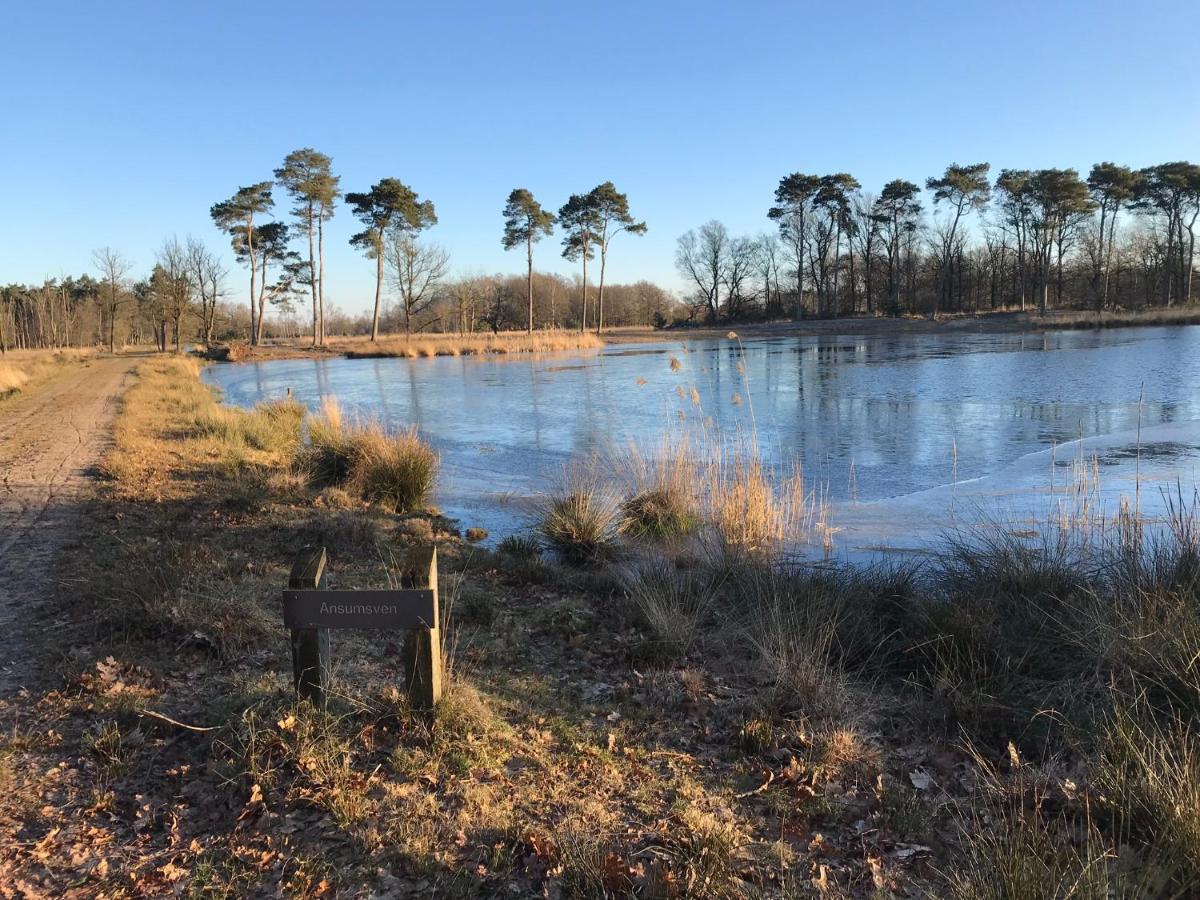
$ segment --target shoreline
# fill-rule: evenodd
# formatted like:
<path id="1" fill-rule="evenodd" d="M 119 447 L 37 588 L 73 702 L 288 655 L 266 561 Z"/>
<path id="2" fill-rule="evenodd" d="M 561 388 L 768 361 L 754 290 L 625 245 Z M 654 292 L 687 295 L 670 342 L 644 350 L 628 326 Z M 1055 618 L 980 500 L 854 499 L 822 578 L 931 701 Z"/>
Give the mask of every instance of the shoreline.
<path id="1" fill-rule="evenodd" d="M 1148 311 L 1098 314 L 1080 311 L 1051 311 L 1044 317 L 1031 312 L 1003 311 L 938 318 L 857 316 L 826 319 L 721 325 L 683 326 L 658 330 L 648 327 L 618 327 L 599 335 L 560 331 L 534 332 L 536 347 L 521 346 L 527 339 L 527 332 L 502 332 L 498 335 L 414 335 L 409 342 L 399 335 L 388 335 L 374 345 L 364 337 L 335 338 L 322 347 L 304 345 L 304 338 L 254 347 L 239 343 L 216 345 L 203 356 L 217 362 L 247 362 L 280 359 L 334 358 L 428 358 L 438 356 L 558 353 L 628 344 L 719 339 L 735 331 L 742 339 L 844 335 L 924 334 L 945 333 L 1004 334 L 1131 327 L 1159 327 L 1200 325 L 1200 305 Z"/>

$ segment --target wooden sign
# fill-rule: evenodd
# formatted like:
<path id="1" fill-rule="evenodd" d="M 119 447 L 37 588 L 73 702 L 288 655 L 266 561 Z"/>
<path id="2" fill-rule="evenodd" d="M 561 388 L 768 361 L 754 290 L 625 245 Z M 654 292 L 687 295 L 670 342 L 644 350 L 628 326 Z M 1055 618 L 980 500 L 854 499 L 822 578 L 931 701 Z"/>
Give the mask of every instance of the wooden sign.
<path id="1" fill-rule="evenodd" d="M 329 677 L 329 629 L 340 628 L 392 629 L 406 631 L 402 660 L 411 702 L 418 708 L 431 711 L 441 696 L 442 673 L 435 547 L 423 547 L 411 552 L 401 572 L 401 590 L 330 591 L 325 588 L 325 548 L 302 550 L 295 561 L 283 599 L 284 622 L 291 629 L 294 685 L 299 697 L 323 706 Z"/>
<path id="2" fill-rule="evenodd" d="M 319 627 L 326 628 L 407 629 L 438 627 L 436 593 L 430 590 L 290 590 L 283 591 L 284 621 L 289 628 Z"/>

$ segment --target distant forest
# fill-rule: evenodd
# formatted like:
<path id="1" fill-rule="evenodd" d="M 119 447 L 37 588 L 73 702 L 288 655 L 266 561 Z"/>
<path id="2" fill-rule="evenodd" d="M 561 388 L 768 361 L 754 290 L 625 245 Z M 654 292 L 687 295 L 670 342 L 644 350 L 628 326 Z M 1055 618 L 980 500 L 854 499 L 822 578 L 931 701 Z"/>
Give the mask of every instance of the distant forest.
<path id="1" fill-rule="evenodd" d="M 768 216 L 777 226 L 776 233 L 734 237 L 720 221 L 711 221 L 679 237 L 675 263 L 690 285 L 686 301 L 692 316 L 708 320 L 855 315 L 931 315 L 1013 309 L 1132 309 L 1192 302 L 1195 234 L 1200 208 L 1200 166 L 1181 161 L 1135 170 L 1108 162 L 1094 165 L 1085 180 L 1075 169 L 1001 170 L 992 181 L 990 164 L 952 165 L 920 186 L 907 180 L 890 181 L 876 194 L 865 191 L 854 176 L 790 174 L 780 179 Z"/>
<path id="2" fill-rule="evenodd" d="M 736 236 L 714 219 L 678 237 L 674 262 L 686 288 L 680 297 L 650 282 L 606 284 L 607 268 L 615 237 L 644 234 L 648 226 L 631 215 L 627 198 L 609 182 L 568 198 L 555 213 L 545 210 L 524 187 L 511 191 L 497 233 L 504 247 L 523 256 L 522 273 L 452 277 L 448 251 L 422 236 L 437 220 L 434 204 L 397 179 L 385 177 L 365 191 L 343 193 L 329 157 L 307 147 L 289 154 L 270 180 L 244 187 L 209 210 L 214 224 L 229 239 L 228 250 L 217 253 L 199 238 L 165 239 L 149 272 L 137 273 L 121 253 L 107 246 L 93 253 L 94 271 L 77 277 L 0 288 L 0 349 L 82 345 L 155 344 L 162 349 L 199 341 L 305 338 L 318 345 L 331 335 L 566 328 L 602 330 L 610 326 L 667 326 L 861 315 L 900 316 L 1053 309 L 1124 310 L 1192 303 L 1196 228 L 1200 210 L 1200 166 L 1178 161 L 1135 170 L 1108 162 L 1094 165 L 1085 179 L 1075 169 L 1000 170 L 993 179 L 990 164 L 951 165 L 923 184 L 894 179 L 872 194 L 850 174 L 789 174 L 780 179 L 761 234 Z M 325 226 L 344 207 L 361 227 L 349 238 L 376 277 L 372 310 L 351 316 L 325 301 Z M 580 265 L 574 278 L 537 272 L 536 244 L 558 231 L 562 256 Z M 275 215 L 277 195 L 292 204 L 283 216 Z"/>

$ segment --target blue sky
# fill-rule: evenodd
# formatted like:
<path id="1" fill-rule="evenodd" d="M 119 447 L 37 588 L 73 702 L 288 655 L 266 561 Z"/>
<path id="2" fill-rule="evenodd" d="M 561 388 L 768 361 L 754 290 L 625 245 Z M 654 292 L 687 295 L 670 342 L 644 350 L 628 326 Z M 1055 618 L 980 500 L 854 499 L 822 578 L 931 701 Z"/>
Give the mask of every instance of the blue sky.
<path id="1" fill-rule="evenodd" d="M 88 270 L 93 248 L 111 244 L 147 272 L 164 234 L 196 234 L 224 252 L 228 245 L 208 219 L 208 208 L 243 185 L 267 178 L 289 150 L 310 145 L 331 155 L 345 190 L 362 190 L 382 176 L 399 177 L 436 204 L 440 221 L 429 237 L 448 247 L 458 272 L 521 271 L 523 260 L 500 249 L 501 207 L 510 188 L 525 185 L 550 209 L 605 180 L 613 180 L 650 228 L 644 238 L 621 236 L 610 261 L 612 280 L 653 279 L 678 289 L 672 254 L 677 235 L 715 216 L 745 234 L 770 228 L 765 216 L 776 181 L 788 171 L 849 171 L 870 191 L 897 176 L 920 182 L 952 161 L 1023 167 L 1088 166 L 1103 158 L 1138 166 L 1180 158 L 1200 160 L 1200 5 L 1194 2 L 838 3 L 429 3 L 10 3 L 0 61 L 4 216 L 0 221 L 0 284 Z M 373 267 L 345 243 L 356 225 L 344 207 L 328 229 L 327 290 L 339 308 L 366 309 L 373 287 Z M 555 238 L 538 247 L 538 267 L 570 273 Z M 230 253 L 231 290 L 237 298 L 242 280 Z"/>

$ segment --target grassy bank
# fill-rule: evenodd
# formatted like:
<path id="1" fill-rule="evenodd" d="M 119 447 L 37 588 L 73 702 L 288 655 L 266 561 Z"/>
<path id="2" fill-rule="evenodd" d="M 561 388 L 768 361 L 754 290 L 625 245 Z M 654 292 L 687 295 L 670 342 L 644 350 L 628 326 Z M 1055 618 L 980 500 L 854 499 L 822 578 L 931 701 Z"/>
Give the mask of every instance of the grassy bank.
<path id="1" fill-rule="evenodd" d="M 254 347 L 241 343 L 215 346 L 209 354 L 222 361 L 240 361 L 298 357 L 340 355 L 349 358 L 405 358 L 412 359 L 447 356 L 498 355 L 557 352 L 600 348 L 606 341 L 594 334 L 575 331 L 541 330 L 530 334 L 526 332 L 502 332 L 495 334 L 440 334 L 386 335 L 376 342 L 360 337 L 331 338 L 324 347 L 314 348 L 302 341 L 280 342 Z"/>
<path id="2" fill-rule="evenodd" d="M 471 355 L 495 355 L 552 352 L 604 347 L 604 340 L 591 332 L 546 331 L 462 335 L 446 334 L 415 335 L 411 337 L 392 336 L 378 342 L 344 340 L 331 342 L 331 348 L 353 358 L 397 357 L 410 358 Z"/>
<path id="3" fill-rule="evenodd" d="M 1188 502 L 1161 533 L 1128 522 L 1105 535 L 1065 529 L 1036 540 L 990 529 L 967 537 L 928 565 L 861 569 L 788 563 L 773 535 L 811 520 L 794 516 L 796 486 L 768 479 L 748 451 L 698 480 L 690 452 L 654 454 L 617 481 L 576 477 L 550 498 L 541 530 L 506 539 L 494 553 L 468 545 L 436 510 L 368 491 L 353 445 L 372 429 L 278 404 L 247 412 L 219 407 L 184 360 L 145 363 L 123 409 L 91 527 L 63 557 L 64 603 L 43 651 L 59 659 L 57 680 L 0 711 L 0 820 L 13 839 L 0 844 L 0 867 L 13 883 L 53 895 L 595 897 L 1184 897 L 1200 877 L 1200 748 L 1195 731 L 1200 705 L 1200 534 Z M 327 711 L 294 705 L 278 597 L 297 547 L 319 543 L 330 549 L 330 587 L 385 586 L 407 548 L 436 541 L 446 604 L 447 696 L 431 721 L 408 711 L 394 635 L 338 632 L 333 699 Z M 422 481 L 415 436 L 394 436 L 404 485 Z"/>

